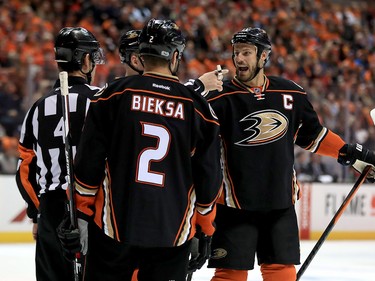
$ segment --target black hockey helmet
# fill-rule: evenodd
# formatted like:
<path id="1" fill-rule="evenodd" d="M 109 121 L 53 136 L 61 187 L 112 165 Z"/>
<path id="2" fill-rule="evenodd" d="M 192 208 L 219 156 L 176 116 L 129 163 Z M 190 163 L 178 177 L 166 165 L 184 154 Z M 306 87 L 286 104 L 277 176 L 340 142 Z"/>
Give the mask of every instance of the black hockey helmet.
<path id="1" fill-rule="evenodd" d="M 131 53 L 138 52 L 139 48 L 139 36 L 141 32 L 141 30 L 131 30 L 121 35 L 120 40 L 119 51 L 120 55 L 121 63 L 128 63 L 129 65 Z"/>
<path id="2" fill-rule="evenodd" d="M 248 27 L 249 28 L 245 28 L 238 32 L 233 35 L 231 42 L 232 45 L 236 43 L 245 43 L 255 45 L 257 48 L 257 53 L 258 59 L 263 51 L 267 51 L 271 52 L 271 43 L 266 31 L 260 28 L 256 28 Z M 269 53 L 268 56 L 267 61 L 269 57 Z"/>
<path id="3" fill-rule="evenodd" d="M 89 54 L 91 58 L 93 63 L 98 64 L 104 64 L 105 62 L 104 52 L 100 47 L 100 45 L 93 34 L 84 28 L 80 27 L 63 27 L 60 31 L 56 38 L 55 43 L 55 60 L 60 63 L 70 63 L 74 65 L 81 66 L 82 62 L 82 59 L 85 54 Z"/>
<path id="4" fill-rule="evenodd" d="M 142 31 L 139 37 L 139 44 L 140 42 L 139 51 L 141 56 L 146 55 L 158 57 L 170 61 L 175 51 L 179 52 L 178 53 L 178 59 L 181 59 L 184 48 L 185 48 L 186 40 L 183 35 L 177 24 L 170 20 L 163 20 L 151 19 L 145 26 Z"/>
<path id="5" fill-rule="evenodd" d="M 271 50 L 271 43 L 265 30 L 264 30 L 260 28 L 255 28 L 247 27 L 249 28 L 245 28 L 238 32 L 234 34 L 231 41 L 232 45 L 236 43 L 246 43 L 256 45 L 257 47 L 261 47 L 265 49 L 266 50 Z"/>

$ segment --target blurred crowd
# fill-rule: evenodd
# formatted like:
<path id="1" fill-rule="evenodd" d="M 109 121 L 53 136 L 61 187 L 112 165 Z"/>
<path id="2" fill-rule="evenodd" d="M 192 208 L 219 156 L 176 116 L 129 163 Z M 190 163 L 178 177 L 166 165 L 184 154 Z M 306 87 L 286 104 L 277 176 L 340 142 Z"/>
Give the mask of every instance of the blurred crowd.
<path id="1" fill-rule="evenodd" d="M 244 27 L 261 27 L 267 31 L 273 44 L 271 58 L 266 67 L 266 75 L 279 75 L 293 80 L 305 88 L 324 125 L 336 132 L 348 142 L 359 142 L 370 148 L 375 149 L 375 128 L 368 112 L 374 107 L 375 93 L 375 7 L 371 1 L 317 0 L 240 0 L 236 1 L 216 0 L 69 0 L 65 1 L 43 0 L 0 0 L 0 173 L 14 173 L 16 168 L 17 142 L 22 121 L 28 109 L 34 101 L 47 92 L 58 76 L 53 49 L 55 35 L 63 26 L 82 26 L 94 33 L 105 51 L 107 64 L 97 68 L 94 84 L 100 87 L 115 77 L 124 75 L 124 69 L 119 60 L 118 47 L 120 35 L 130 29 L 141 29 L 149 18 L 172 19 L 179 25 L 188 40 L 179 74 L 181 83 L 215 69 L 217 64 L 230 70 L 226 78 L 230 79 L 234 74 L 230 41 L 233 34 Z M 318 174 L 331 175 L 332 181 L 344 181 L 348 179 L 346 172 L 331 160 L 315 156 L 296 148 L 296 169 L 300 174 L 309 176 L 304 180 L 321 181 Z M 317 162 L 325 169 L 305 168 Z"/>

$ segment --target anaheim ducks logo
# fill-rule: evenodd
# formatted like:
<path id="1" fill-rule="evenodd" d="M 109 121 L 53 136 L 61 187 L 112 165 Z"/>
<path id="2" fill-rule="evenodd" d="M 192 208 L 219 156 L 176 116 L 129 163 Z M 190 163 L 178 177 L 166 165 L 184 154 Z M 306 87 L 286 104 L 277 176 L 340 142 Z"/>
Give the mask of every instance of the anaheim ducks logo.
<path id="1" fill-rule="evenodd" d="M 253 146 L 260 145 L 268 143 L 273 142 L 283 137 L 286 133 L 288 129 L 288 120 L 283 114 L 276 110 L 261 110 L 248 115 L 239 122 L 245 124 L 244 131 L 250 133 L 250 136 L 235 143 L 238 145 L 245 146 Z"/>
<path id="2" fill-rule="evenodd" d="M 223 258 L 227 255 L 227 251 L 225 249 L 221 248 L 217 248 L 212 251 L 212 254 L 210 258 L 213 259 L 219 259 Z"/>
<path id="3" fill-rule="evenodd" d="M 127 34 L 127 39 L 133 39 L 138 37 L 138 33 L 136 31 L 132 30 L 133 31 L 129 31 Z M 138 42 L 133 42 L 133 44 L 136 43 Z"/>

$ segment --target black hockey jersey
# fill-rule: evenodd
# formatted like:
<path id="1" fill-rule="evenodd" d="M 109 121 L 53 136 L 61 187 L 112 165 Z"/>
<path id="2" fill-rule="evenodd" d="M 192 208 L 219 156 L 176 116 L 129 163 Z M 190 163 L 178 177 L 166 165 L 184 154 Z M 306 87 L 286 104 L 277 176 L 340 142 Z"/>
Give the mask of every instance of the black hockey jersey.
<path id="1" fill-rule="evenodd" d="M 205 231 L 212 231 L 212 222 L 214 214 L 214 204 L 221 186 L 219 125 L 205 99 L 178 81 L 177 77 L 147 73 L 142 76 L 134 76 L 117 79 L 96 95 L 96 100 L 92 101 L 75 161 L 76 193 L 77 208 L 81 216 L 94 216 L 94 220 L 108 236 L 130 244 L 149 247 L 168 247 L 181 245 L 194 235 L 196 219 Z"/>
<path id="2" fill-rule="evenodd" d="M 66 164 L 63 135 L 62 98 L 60 92 L 60 88 L 59 80 L 57 80 L 51 92 L 44 96 L 34 103 L 27 113 L 22 126 L 19 143 L 20 160 L 18 166 L 16 177 L 17 184 L 21 194 L 28 205 L 28 215 L 35 221 L 39 204 L 39 196 L 44 193 L 56 190 L 66 190 L 67 186 L 66 171 Z M 69 92 L 70 120 L 70 127 L 72 151 L 74 156 L 79 141 L 85 117 L 90 104 L 90 100 L 100 88 L 88 85 L 85 79 L 78 77 L 68 76 Z"/>
<path id="3" fill-rule="evenodd" d="M 224 83 L 222 92 L 213 92 L 207 97 L 219 120 L 222 140 L 222 157 L 224 169 L 224 189 L 219 202 L 231 207 L 252 210 L 268 210 L 286 208 L 292 205 L 298 197 L 299 189 L 294 170 L 294 144 L 312 152 L 337 158 L 339 150 L 344 143 L 339 137 L 320 124 L 318 117 L 307 97 L 306 93 L 303 88 L 291 81 L 278 77 L 265 77 L 265 83 L 263 87 L 249 88 L 235 78 Z"/>

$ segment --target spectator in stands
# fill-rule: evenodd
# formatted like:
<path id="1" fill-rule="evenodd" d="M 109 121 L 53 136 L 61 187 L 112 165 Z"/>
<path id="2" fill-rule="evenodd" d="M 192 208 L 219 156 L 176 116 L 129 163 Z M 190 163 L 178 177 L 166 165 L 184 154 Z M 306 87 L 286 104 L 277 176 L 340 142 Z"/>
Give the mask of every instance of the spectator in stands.
<path id="1" fill-rule="evenodd" d="M 119 66 L 116 44 L 117 35 L 126 30 L 140 28 L 150 17 L 175 19 L 189 39 L 186 58 L 187 62 L 197 57 L 198 50 L 203 49 L 206 53 L 206 60 L 211 60 L 214 53 L 226 68 L 231 68 L 231 49 L 227 43 L 234 31 L 243 26 L 273 26 L 269 33 L 274 45 L 268 72 L 275 75 L 288 76 L 292 75 L 296 82 L 308 89 L 314 105 L 322 119 L 332 118 L 326 115 L 338 112 L 329 122 L 325 122 L 333 130 L 345 137 L 347 142 L 354 141 L 355 131 L 373 126 L 369 117 L 369 111 L 375 98 L 375 41 L 373 36 L 375 29 L 375 8 L 370 1 L 332 1 L 328 0 L 306 1 L 292 1 L 286 4 L 282 1 L 207 1 L 202 3 L 198 1 L 143 1 L 136 4 L 117 0 L 99 4 L 92 0 L 84 1 L 73 0 L 68 3 L 49 0 L 38 6 L 36 1 L 4 1 L 0 8 L 2 41 L 0 45 L 0 90 L 4 87 L 6 81 L 21 81 L 24 85 L 32 77 L 35 70 L 29 63 L 43 65 L 41 76 L 46 78 L 55 76 L 53 72 L 54 62 L 48 59 L 54 51 L 51 47 L 53 36 L 63 25 L 82 26 L 95 31 L 108 54 L 108 66 L 97 69 L 98 87 L 118 74 Z M 17 102 L 20 108 L 29 108 L 32 104 L 34 92 L 27 87 L 17 89 L 20 98 Z M 192 68 L 183 64 L 180 70 L 180 78 L 183 83 L 190 77 L 196 77 L 204 73 L 190 74 Z M 356 119 L 367 120 L 357 128 L 353 126 Z M 295 61 L 297 68 L 290 69 L 287 60 Z M 36 59 L 30 62 L 24 54 L 31 54 Z M 21 110 L 17 112 L 23 120 L 25 110 Z M 375 146 L 375 142 L 371 140 L 370 146 Z M 334 101 L 330 96 L 334 92 Z M 5 106 L 0 102 L 1 110 Z"/>

